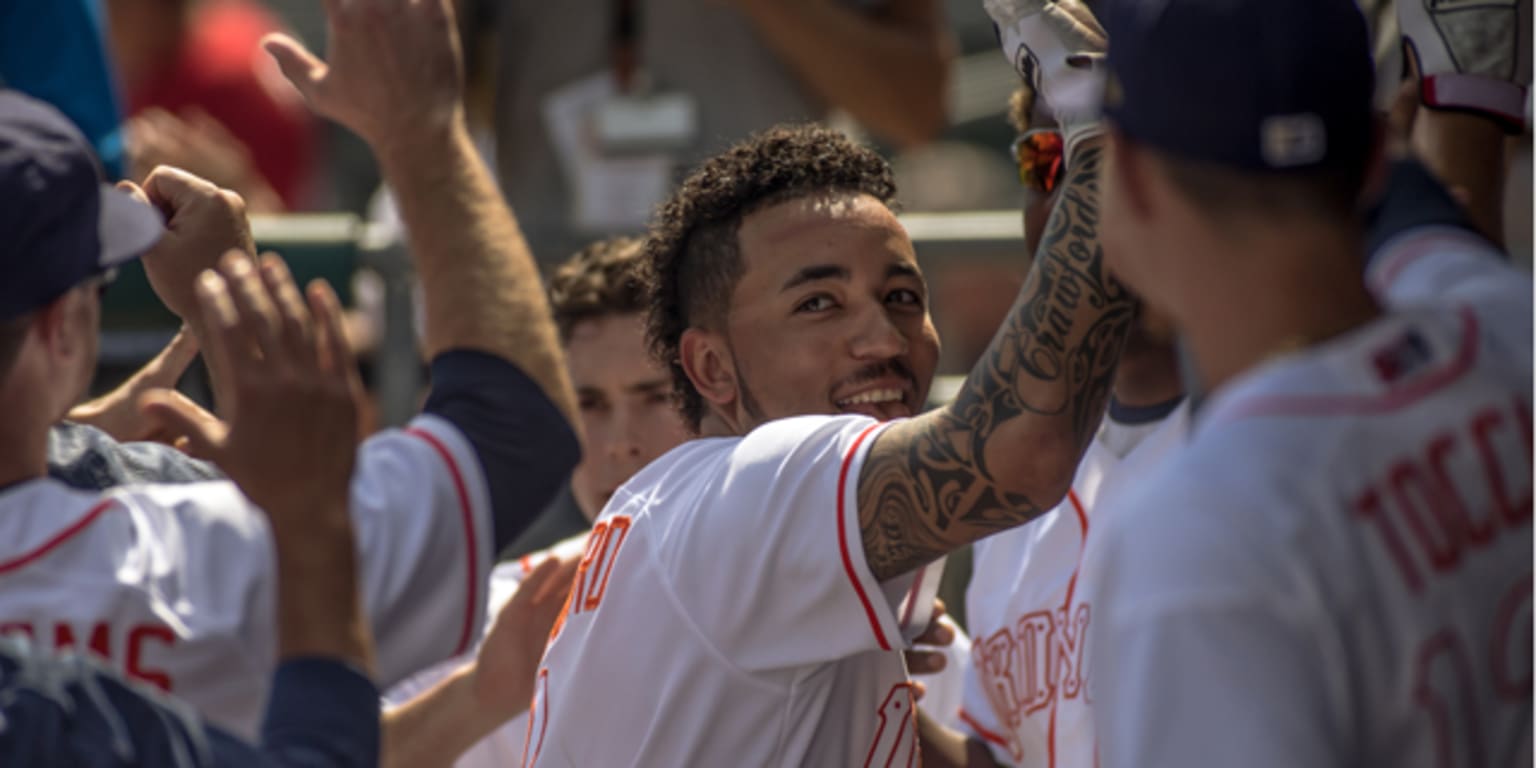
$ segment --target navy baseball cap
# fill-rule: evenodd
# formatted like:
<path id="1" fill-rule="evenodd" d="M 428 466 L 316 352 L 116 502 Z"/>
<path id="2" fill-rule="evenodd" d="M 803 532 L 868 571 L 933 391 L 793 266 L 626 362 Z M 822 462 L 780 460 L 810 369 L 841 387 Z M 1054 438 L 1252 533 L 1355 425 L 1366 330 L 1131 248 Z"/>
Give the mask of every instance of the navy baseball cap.
<path id="1" fill-rule="evenodd" d="M 1374 63 L 1366 23 L 1354 0 L 1108 0 L 1099 14 L 1110 42 L 1103 114 L 1128 138 L 1171 155 L 1245 171 L 1285 171 L 1365 161 L 1373 136 Z"/>
<path id="2" fill-rule="evenodd" d="M 0 90 L 0 201 L 0 310 L 0 319 L 13 318 L 43 306 L 88 279 L 140 255 L 158 240 L 164 228 L 155 209 L 106 183 L 89 143 L 69 120 L 51 106 L 13 90 Z"/>

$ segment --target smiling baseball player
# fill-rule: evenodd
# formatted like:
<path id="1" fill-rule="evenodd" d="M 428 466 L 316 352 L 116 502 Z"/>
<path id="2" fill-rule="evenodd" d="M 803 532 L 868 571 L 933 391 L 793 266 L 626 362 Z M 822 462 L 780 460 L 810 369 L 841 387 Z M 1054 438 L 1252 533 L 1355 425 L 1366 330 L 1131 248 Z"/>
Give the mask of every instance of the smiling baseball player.
<path id="1" fill-rule="evenodd" d="M 1096 424 L 1132 310 L 1121 288 L 1103 277 L 1096 240 L 1098 148 L 1091 136 L 1073 147 L 1079 158 L 1014 310 L 953 404 L 917 417 L 937 360 L 937 342 L 912 244 L 889 209 L 893 188 L 885 162 L 836 133 L 814 128 L 780 128 L 750 139 L 704 164 L 665 207 L 647 245 L 655 282 L 649 334 L 693 425 L 707 413 L 725 429 L 666 453 L 619 489 L 595 524 L 564 616 L 556 626 L 531 707 L 525 765 L 911 765 L 917 758 L 914 688 L 898 651 L 929 622 L 925 564 L 964 543 L 1032 519 L 1059 502 Z"/>

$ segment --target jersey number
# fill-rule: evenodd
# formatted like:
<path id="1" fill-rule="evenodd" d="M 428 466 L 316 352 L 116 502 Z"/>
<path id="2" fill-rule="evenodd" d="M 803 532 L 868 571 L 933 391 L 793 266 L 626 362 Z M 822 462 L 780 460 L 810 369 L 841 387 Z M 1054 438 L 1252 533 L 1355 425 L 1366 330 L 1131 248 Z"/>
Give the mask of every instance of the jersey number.
<path id="1" fill-rule="evenodd" d="M 1483 731 L 1483 714 L 1504 720 L 1506 712 L 1479 713 L 1478 701 L 1501 702 L 1508 706 L 1528 707 L 1532 690 L 1531 658 L 1528 653 L 1532 639 L 1532 581 L 1529 573 L 1511 587 L 1499 601 L 1494 621 L 1489 664 L 1472 657 L 1458 634 L 1447 627 L 1423 642 L 1417 655 L 1414 691 L 1415 701 L 1430 723 L 1436 751 L 1436 764 L 1442 768 L 1491 765 L 1510 758 L 1509 754 L 1489 757 L 1489 742 Z M 1479 687 L 1491 685 L 1494 697 L 1479 692 Z"/>
<path id="2" fill-rule="evenodd" d="M 915 685 L 909 681 L 895 684 L 888 693 L 878 712 L 879 723 L 865 763 L 865 768 L 878 768 L 907 767 L 917 765 L 918 745 L 916 731 Z"/>

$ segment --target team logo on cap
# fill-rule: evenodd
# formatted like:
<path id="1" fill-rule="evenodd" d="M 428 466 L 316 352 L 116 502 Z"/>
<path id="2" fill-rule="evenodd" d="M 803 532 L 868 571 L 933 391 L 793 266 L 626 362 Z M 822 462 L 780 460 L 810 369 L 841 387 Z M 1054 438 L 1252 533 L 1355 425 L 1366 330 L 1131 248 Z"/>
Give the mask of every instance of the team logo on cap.
<path id="1" fill-rule="evenodd" d="M 1261 124 L 1261 153 L 1265 163 L 1274 168 L 1287 168 L 1313 164 L 1323 159 L 1326 153 L 1326 129 L 1321 118 L 1313 112 L 1272 116 L 1264 119 Z"/>

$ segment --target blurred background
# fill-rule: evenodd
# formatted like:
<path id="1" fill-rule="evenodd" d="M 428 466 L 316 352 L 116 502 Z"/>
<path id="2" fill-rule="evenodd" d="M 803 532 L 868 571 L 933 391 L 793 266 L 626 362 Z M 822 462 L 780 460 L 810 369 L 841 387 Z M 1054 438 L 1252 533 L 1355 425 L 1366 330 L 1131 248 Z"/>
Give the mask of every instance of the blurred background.
<path id="1" fill-rule="evenodd" d="M 991 23 L 977 0 L 455 0 L 465 55 L 470 119 L 477 142 L 515 212 L 537 259 L 548 268 L 599 237 L 641 231 L 652 209 L 697 161 L 777 122 L 821 120 L 846 129 L 886 154 L 897 171 L 900 203 L 932 285 L 934 315 L 946 343 L 940 373 L 961 374 L 974 362 L 1014 296 L 1026 266 L 1020 254 L 1022 189 L 1009 148 L 1015 132 L 1004 116 L 1017 79 L 998 50 Z M 110 174 L 137 180 L 158 163 L 180 166 L 243 194 L 257 219 L 258 239 L 294 262 L 297 273 L 329 277 L 354 309 L 352 330 L 381 396 L 380 415 L 386 424 L 408 415 L 420 366 L 414 355 L 408 270 L 394 209 L 364 144 L 348 132 L 311 116 L 258 44 L 263 34 L 284 30 L 324 55 L 324 5 L 314 0 L 56 0 L 43 4 L 2 0 L 0 4 L 0 73 L 11 85 L 58 102 L 97 141 Z M 176 327 L 139 274 L 129 273 L 108 294 L 101 389 L 157 352 Z M 1529 264 L 1532 250 L 1530 141 L 1524 136 L 1512 156 L 1507 241 L 1517 260 Z M 1399 73 L 1392 0 L 1361 0 L 1377 29 L 1384 96 Z M 107 74 L 96 84 L 85 61 L 96 55 Z M 105 54 L 89 51 L 93 35 L 105 44 Z M 39 66 L 39 57 L 70 64 Z"/>

